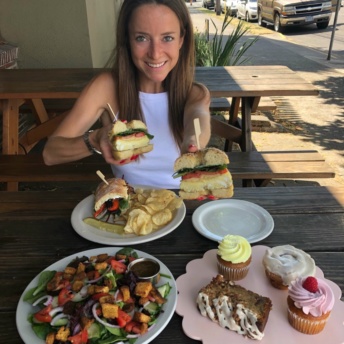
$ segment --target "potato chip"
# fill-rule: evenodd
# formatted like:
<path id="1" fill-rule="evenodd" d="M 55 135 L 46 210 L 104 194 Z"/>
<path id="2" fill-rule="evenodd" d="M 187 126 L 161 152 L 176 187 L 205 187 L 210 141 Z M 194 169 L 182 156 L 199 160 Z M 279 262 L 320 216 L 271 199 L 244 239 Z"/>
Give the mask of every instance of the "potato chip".
<path id="1" fill-rule="evenodd" d="M 147 189 L 137 188 L 134 195 L 131 196 L 130 209 L 125 215 L 127 222 L 124 228 L 124 232 L 139 235 L 147 235 L 153 231 L 158 230 L 167 224 L 172 220 L 175 210 L 181 206 L 183 202 L 174 192 L 164 189 Z"/>
<path id="2" fill-rule="evenodd" d="M 177 199 L 177 197 L 175 198 L 167 205 L 167 209 L 171 210 L 169 211 L 174 211 L 176 209 L 180 208 L 183 202 L 183 200 L 182 199 L 178 197 Z"/>
<path id="3" fill-rule="evenodd" d="M 130 211 L 126 226 L 124 227 L 124 231 L 127 233 L 134 233 L 137 235 L 145 235 L 150 233 L 151 232 L 153 228 L 152 223 L 151 216 L 141 209 L 134 209 Z"/>
<path id="4" fill-rule="evenodd" d="M 166 206 L 165 202 L 161 201 L 156 201 L 158 202 L 147 202 L 146 205 L 148 207 L 155 213 L 162 210 L 166 208 Z"/>
<path id="5" fill-rule="evenodd" d="M 162 210 L 152 216 L 152 221 L 155 225 L 160 226 L 162 226 L 166 224 L 172 220 L 172 213 L 169 209 L 165 209 L 163 210 Z"/>

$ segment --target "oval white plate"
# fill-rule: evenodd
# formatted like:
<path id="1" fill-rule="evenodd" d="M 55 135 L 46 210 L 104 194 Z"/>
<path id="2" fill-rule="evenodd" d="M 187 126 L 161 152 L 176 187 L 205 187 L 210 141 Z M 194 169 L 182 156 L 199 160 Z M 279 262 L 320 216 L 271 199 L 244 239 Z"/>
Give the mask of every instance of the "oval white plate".
<path id="1" fill-rule="evenodd" d="M 226 199 L 222 200 L 218 200 L 203 204 L 193 212 L 192 221 L 194 226 L 198 232 L 207 238 L 215 241 L 219 241 L 227 234 L 240 235 L 246 238 L 250 243 L 254 243 L 263 239 L 271 233 L 274 227 L 274 221 L 270 214 L 263 208 L 253 203 L 246 201 L 231 199 Z"/>
<path id="2" fill-rule="evenodd" d="M 186 211 L 185 205 L 183 202 L 181 207 L 177 209 L 172 221 L 162 228 L 147 235 L 141 236 L 130 234 L 121 235 L 101 230 L 86 224 L 82 221 L 87 217 L 93 217 L 94 196 L 90 195 L 80 202 L 77 205 L 74 209 L 71 216 L 71 223 L 75 231 L 81 236 L 90 241 L 107 245 L 114 245 L 118 246 L 125 245 L 133 245 L 151 241 L 162 237 L 168 234 L 178 227 L 185 217 Z"/>
<path id="3" fill-rule="evenodd" d="M 146 344 L 152 341 L 167 325 L 174 313 L 177 301 L 177 292 L 176 283 L 171 272 L 167 267 L 167 266 L 153 256 L 138 250 L 135 250 L 139 257 L 155 259 L 160 263 L 160 272 L 171 277 L 172 278 L 160 277 L 159 286 L 169 282 L 172 288 L 164 306 L 164 311 L 159 316 L 156 325 L 148 332 L 144 335 L 138 338 L 135 344 Z M 16 325 L 21 338 L 27 344 L 44 344 L 45 342 L 37 337 L 33 331 L 30 324 L 27 319 L 29 314 L 33 312 L 33 308 L 31 304 L 23 301 L 23 297 L 29 289 L 33 288 L 38 285 L 39 274 L 31 281 L 22 294 L 17 307 L 16 316 Z M 44 270 L 51 270 L 62 271 L 70 261 L 77 257 L 80 257 L 84 255 L 89 257 L 104 253 L 113 254 L 121 249 L 121 247 L 102 247 L 104 248 L 93 249 L 77 253 L 69 256 L 49 266 Z"/>

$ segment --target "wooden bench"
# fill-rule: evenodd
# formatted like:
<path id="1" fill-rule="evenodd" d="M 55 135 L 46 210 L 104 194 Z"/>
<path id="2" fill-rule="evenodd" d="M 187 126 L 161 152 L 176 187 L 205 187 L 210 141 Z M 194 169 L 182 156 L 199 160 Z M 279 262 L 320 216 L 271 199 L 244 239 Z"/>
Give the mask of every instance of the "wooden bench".
<path id="1" fill-rule="evenodd" d="M 0 155 L 0 182 L 62 182 L 93 181 L 100 180 L 96 173 L 99 169 L 107 178 L 113 175 L 110 167 L 101 156 L 96 155 L 74 162 L 51 166 L 45 165 L 41 153 L 30 153 L 26 155 Z"/>
<path id="2" fill-rule="evenodd" d="M 241 109 L 241 104 L 237 102 L 234 109 L 231 109 L 231 102 L 230 98 L 221 97 L 219 98 L 211 98 L 210 111 L 224 111 L 228 112 L 224 117 L 225 121 L 215 118 L 217 116 L 212 116 L 211 122 L 212 128 L 212 133 L 220 136 L 226 139 L 224 147 L 224 151 L 228 152 L 232 150 L 232 146 L 233 142 L 238 143 L 241 147 L 242 143 L 241 118 L 238 117 L 238 113 Z M 252 110 L 253 113 L 258 110 L 265 111 L 274 111 L 277 107 L 275 103 L 268 97 L 261 97 L 258 105 L 253 107 Z M 255 119 L 253 114 L 250 119 L 254 121 Z M 252 143 L 252 149 L 255 149 L 253 142 Z"/>
<path id="3" fill-rule="evenodd" d="M 272 152 L 261 152 L 254 151 L 250 152 L 231 152 L 227 153 L 230 160 L 229 169 L 234 179 L 248 180 L 256 180 L 256 186 L 266 186 L 271 179 L 304 179 L 333 178 L 335 174 L 332 168 L 327 164 L 322 156 L 316 151 L 294 151 Z M 46 166 L 43 161 L 41 154 L 35 153 L 31 153 L 26 155 L 4 155 L 0 156 L 0 182 L 55 182 L 65 182 L 100 181 L 95 171 L 100 170 L 107 177 L 113 176 L 110 166 L 104 162 L 101 156 L 92 156 L 76 162 L 52 166 Z"/>
<path id="4" fill-rule="evenodd" d="M 243 180 L 245 186 L 245 180 L 254 180 L 256 186 L 265 186 L 273 179 L 311 179 L 334 178 L 335 174 L 334 169 L 328 164 L 320 153 L 314 150 L 304 150 L 302 151 L 268 151 L 260 152 L 256 151 L 246 152 L 231 152 L 227 153 L 230 160 L 229 169 L 234 179 L 239 178 Z"/>
<path id="5" fill-rule="evenodd" d="M 221 97 L 219 98 L 213 98 L 211 99 L 210 110 L 213 111 L 229 111 L 231 104 L 231 99 L 229 98 Z M 271 98 L 267 97 L 262 97 L 258 105 L 257 110 L 264 111 L 274 111 L 277 109 L 277 105 L 275 103 Z M 241 104 L 239 107 L 239 112 L 241 109 Z"/>

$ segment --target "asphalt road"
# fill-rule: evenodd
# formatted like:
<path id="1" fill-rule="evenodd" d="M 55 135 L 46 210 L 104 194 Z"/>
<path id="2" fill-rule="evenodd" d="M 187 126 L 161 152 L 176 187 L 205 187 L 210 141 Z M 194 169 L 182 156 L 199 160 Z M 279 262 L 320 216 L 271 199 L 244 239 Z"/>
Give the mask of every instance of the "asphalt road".
<path id="1" fill-rule="evenodd" d="M 335 21 L 336 13 L 333 13 L 331 18 L 329 28 L 322 30 L 317 29 L 316 25 L 314 24 L 298 27 L 290 27 L 281 35 L 274 32 L 272 26 L 268 26 L 267 30 L 260 28 L 256 22 L 250 22 L 248 25 L 252 28 L 252 32 L 259 35 L 270 34 L 280 35 L 280 38 L 292 43 L 315 50 L 322 55 L 325 60 L 329 59 L 335 61 L 339 60 L 344 62 L 344 10 L 341 6 L 337 16 L 335 30 L 333 25 Z M 192 11 L 197 8 L 201 9 L 202 1 L 195 1 L 193 5 Z M 216 18 L 222 21 L 223 15 L 216 17 L 214 9 L 210 9 L 208 13 L 213 14 L 212 18 Z"/>

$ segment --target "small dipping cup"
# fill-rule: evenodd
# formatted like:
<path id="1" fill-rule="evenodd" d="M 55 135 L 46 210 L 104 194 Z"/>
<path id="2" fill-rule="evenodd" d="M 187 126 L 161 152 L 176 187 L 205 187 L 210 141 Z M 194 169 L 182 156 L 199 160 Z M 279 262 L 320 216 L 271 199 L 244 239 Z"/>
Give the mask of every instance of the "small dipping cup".
<path id="1" fill-rule="evenodd" d="M 151 282 L 155 284 L 159 281 L 160 277 L 160 264 L 155 260 L 148 258 L 139 258 L 131 262 L 128 266 L 128 271 L 132 271 L 140 280 L 146 280 Z"/>

